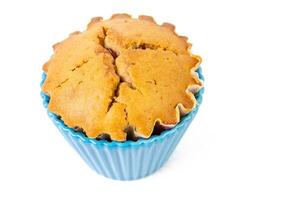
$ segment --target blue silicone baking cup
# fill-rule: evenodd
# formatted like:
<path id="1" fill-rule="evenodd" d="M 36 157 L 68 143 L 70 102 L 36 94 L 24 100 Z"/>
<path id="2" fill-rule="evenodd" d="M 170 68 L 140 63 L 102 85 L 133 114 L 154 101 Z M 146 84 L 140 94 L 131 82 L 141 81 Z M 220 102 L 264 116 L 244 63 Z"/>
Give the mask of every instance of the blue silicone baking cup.
<path id="1" fill-rule="evenodd" d="M 197 113 L 199 107 L 202 102 L 202 96 L 204 91 L 203 87 L 195 96 L 197 100 L 197 105 L 190 113 L 182 117 L 179 123 L 174 128 L 164 131 L 159 135 L 152 136 L 148 139 L 139 139 L 136 141 L 128 141 L 122 142 L 92 139 L 87 137 L 82 132 L 77 132 L 65 125 L 63 121 L 55 114 L 48 110 L 49 97 L 45 93 L 41 92 L 42 101 L 44 106 L 47 110 L 48 115 L 67 141 L 90 167 L 92 169 L 98 173 L 108 178 L 119 180 L 133 180 L 142 178 L 152 174 L 163 166 L 169 158 Z M 204 80 L 200 66 L 197 71 L 200 79 Z M 43 73 L 41 85 L 42 85 L 47 75 Z"/>

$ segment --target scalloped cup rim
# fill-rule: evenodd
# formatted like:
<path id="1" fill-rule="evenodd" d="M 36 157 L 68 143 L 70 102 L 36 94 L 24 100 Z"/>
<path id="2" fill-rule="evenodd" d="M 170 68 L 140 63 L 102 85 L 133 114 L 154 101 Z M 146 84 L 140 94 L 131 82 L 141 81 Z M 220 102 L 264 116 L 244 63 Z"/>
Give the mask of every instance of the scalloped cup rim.
<path id="1" fill-rule="evenodd" d="M 204 91 L 204 87 L 203 86 L 195 95 L 195 97 L 197 101 L 197 105 L 193 109 L 191 112 L 181 118 L 180 122 L 172 128 L 168 130 L 165 130 L 159 135 L 150 136 L 150 138 L 140 138 L 136 141 L 128 141 L 120 142 L 116 141 L 98 140 L 84 136 L 82 132 L 77 132 L 65 125 L 63 121 L 57 117 L 57 115 L 53 113 L 48 110 L 48 101 L 47 99 L 49 98 L 45 93 L 41 91 L 40 93 L 43 100 L 43 104 L 47 110 L 47 112 L 52 121 L 60 128 L 62 128 L 64 132 L 64 134 L 67 133 L 71 135 L 72 137 L 82 141 L 83 142 L 101 146 L 114 147 L 130 147 L 134 146 L 147 145 L 152 143 L 161 141 L 165 138 L 175 133 L 185 122 L 190 120 L 197 113 L 200 103 L 201 105 L 202 99 L 202 95 Z M 199 67 L 196 71 L 202 81 L 204 81 L 204 77 L 203 77 L 201 68 L 199 65 Z M 47 75 L 43 72 L 42 76 L 42 80 L 40 84 L 41 85 L 42 85 Z"/>

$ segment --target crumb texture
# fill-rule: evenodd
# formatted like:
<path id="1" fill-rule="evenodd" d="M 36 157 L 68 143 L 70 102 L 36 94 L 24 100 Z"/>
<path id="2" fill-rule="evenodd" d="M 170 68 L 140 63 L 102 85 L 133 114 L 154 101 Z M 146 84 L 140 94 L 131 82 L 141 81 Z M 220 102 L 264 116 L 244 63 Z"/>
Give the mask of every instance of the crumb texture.
<path id="1" fill-rule="evenodd" d="M 89 138 L 96 138 L 102 135 L 108 135 L 113 141 L 125 141 L 128 134 L 133 134 L 137 137 L 149 138 L 157 125 L 167 128 L 175 126 L 180 120 L 180 116 L 188 113 L 197 105 L 193 93 L 201 88 L 202 84 L 195 72 L 202 59 L 190 53 L 190 45 L 185 37 L 176 35 L 174 25 L 167 23 L 158 25 L 151 16 L 140 16 L 136 19 L 126 14 L 116 14 L 104 21 L 101 17 L 93 18 L 84 32 L 73 32 L 67 39 L 54 45 L 54 54 L 43 67 L 47 76 L 41 90 L 50 96 L 50 100 L 48 110 L 60 116 L 66 125 L 72 128 L 81 128 Z"/>

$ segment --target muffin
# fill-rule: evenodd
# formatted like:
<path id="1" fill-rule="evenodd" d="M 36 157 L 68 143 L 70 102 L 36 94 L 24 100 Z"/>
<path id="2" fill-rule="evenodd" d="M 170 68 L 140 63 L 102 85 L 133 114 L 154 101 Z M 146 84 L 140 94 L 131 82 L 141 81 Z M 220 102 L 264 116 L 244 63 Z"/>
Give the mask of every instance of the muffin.
<path id="1" fill-rule="evenodd" d="M 41 85 L 43 102 L 51 119 L 66 139 L 82 157 L 90 167 L 98 173 L 110 178 L 122 180 L 129 180 L 141 178 L 153 173 L 163 165 L 175 148 L 183 134 L 195 115 L 202 100 L 203 84 L 203 78 L 199 66 L 201 58 L 190 52 L 191 44 L 187 43 L 187 38 L 176 34 L 174 25 L 167 23 L 159 25 L 150 16 L 140 16 L 136 19 L 126 14 L 115 14 L 109 20 L 104 20 L 100 17 L 93 18 L 85 31 L 72 33 L 69 37 L 53 46 L 54 52 L 50 60 L 43 65 L 44 74 Z"/>

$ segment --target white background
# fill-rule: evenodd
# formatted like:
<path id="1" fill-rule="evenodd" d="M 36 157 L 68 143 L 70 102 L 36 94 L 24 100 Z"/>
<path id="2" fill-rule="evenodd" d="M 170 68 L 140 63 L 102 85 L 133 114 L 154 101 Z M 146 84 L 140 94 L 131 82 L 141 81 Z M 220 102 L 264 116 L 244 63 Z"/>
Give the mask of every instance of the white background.
<path id="1" fill-rule="evenodd" d="M 1 57 L 0 78 L 0 110 L 1 114 L 0 159 L 0 199 L 169 199 L 281 199 L 300 199 L 300 60 L 300 7 L 297 1 L 213 1 L 162 1 L 116 1 L 110 0 L 87 1 L 8 1 L 0 2 L 0 53 Z M 90 18 L 97 16 L 110 17 L 111 13 L 126 12 L 135 16 L 145 14 L 154 16 L 159 23 L 166 21 L 176 24 L 178 34 L 189 36 L 189 41 L 193 43 L 192 51 L 203 56 L 202 68 L 206 79 L 204 100 L 198 114 L 171 158 L 165 166 L 152 176 L 136 181 L 127 182 L 113 181 L 98 175 L 89 168 L 63 138 L 48 118 L 41 102 L 39 84 L 42 72 L 42 66 L 52 53 L 51 45 L 63 39 L 71 32 L 84 29 Z"/>

